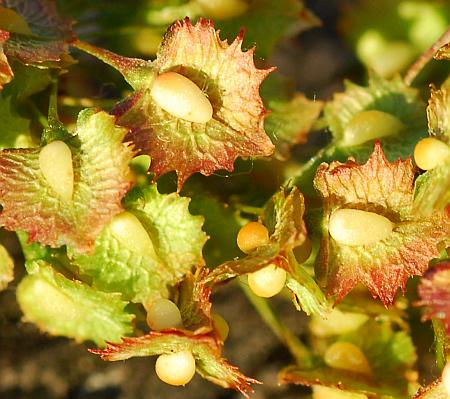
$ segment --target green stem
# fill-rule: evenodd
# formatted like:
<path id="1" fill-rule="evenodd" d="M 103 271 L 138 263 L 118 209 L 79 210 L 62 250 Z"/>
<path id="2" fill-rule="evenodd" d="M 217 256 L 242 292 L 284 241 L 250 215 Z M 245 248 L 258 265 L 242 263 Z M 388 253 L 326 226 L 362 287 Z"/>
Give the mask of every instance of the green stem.
<path id="1" fill-rule="evenodd" d="M 48 126 L 48 122 L 46 116 L 41 113 L 41 112 L 38 108 L 32 101 L 28 101 L 27 103 L 29 107 L 29 108 L 33 115 L 35 120 L 36 120 L 40 123 L 43 128 L 47 128 Z"/>
<path id="2" fill-rule="evenodd" d="M 51 91 L 49 100 L 48 117 L 48 121 L 50 126 L 54 124 L 59 122 L 58 109 L 58 81 L 54 76 L 51 87 Z"/>
<path id="3" fill-rule="evenodd" d="M 447 339 L 446 331 L 445 327 L 441 321 L 433 317 L 432 322 L 435 337 L 434 341 L 437 367 L 440 373 L 441 373 L 447 361 L 447 355 L 448 349 L 446 341 Z"/>
<path id="4" fill-rule="evenodd" d="M 266 324 L 270 327 L 272 331 L 278 338 L 289 350 L 295 359 L 298 365 L 309 367 L 312 363 L 311 355 L 309 351 L 303 343 L 299 339 L 285 324 L 282 320 L 277 317 L 266 299 L 257 296 L 252 293 L 247 284 L 241 281 L 240 284 L 243 291 L 249 300 Z"/>
<path id="5" fill-rule="evenodd" d="M 429 48 L 425 51 L 409 69 L 405 74 L 404 81 L 407 85 L 411 85 L 414 80 L 421 71 L 425 66 L 433 57 L 438 50 L 443 46 L 449 42 L 450 42 L 450 26 L 445 33 Z"/>

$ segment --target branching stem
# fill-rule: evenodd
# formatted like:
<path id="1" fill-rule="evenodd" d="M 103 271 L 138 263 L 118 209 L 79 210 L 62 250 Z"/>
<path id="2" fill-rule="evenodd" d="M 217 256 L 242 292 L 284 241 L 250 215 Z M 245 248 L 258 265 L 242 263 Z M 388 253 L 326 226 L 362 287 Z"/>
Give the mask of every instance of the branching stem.
<path id="1" fill-rule="evenodd" d="M 294 333 L 288 328 L 282 320 L 277 317 L 266 299 L 254 295 L 246 284 L 240 281 L 241 288 L 249 300 L 260 315 L 266 324 L 270 327 L 272 331 L 289 350 L 296 361 L 298 365 L 307 367 L 310 366 L 312 361 L 310 352 Z"/>

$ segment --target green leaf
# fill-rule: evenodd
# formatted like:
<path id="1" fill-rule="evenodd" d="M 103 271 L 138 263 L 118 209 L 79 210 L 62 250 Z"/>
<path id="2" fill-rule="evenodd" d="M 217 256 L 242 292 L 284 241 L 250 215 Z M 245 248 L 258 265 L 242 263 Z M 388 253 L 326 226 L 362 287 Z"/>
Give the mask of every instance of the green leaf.
<path id="1" fill-rule="evenodd" d="M 302 266 L 297 264 L 295 257 L 292 253 L 289 256 L 290 268 L 290 272 L 287 277 L 286 286 L 292 293 L 293 298 L 292 299 L 295 306 L 298 311 L 303 311 L 308 315 L 317 315 L 321 317 L 327 317 L 327 315 L 331 310 L 331 305 L 314 279 Z"/>
<path id="2" fill-rule="evenodd" d="M 56 3 L 49 0 L 3 0 L 1 4 L 1 13 L 6 16 L 0 19 L 0 29 L 4 29 L 10 33 L 10 38 L 5 44 L 5 53 L 18 59 L 25 64 L 33 64 L 44 66 L 60 67 L 69 62 L 71 62 L 68 49 L 68 43 L 73 39 L 74 35 L 72 28 L 72 21 L 67 20 L 58 15 L 56 8 Z"/>
<path id="3" fill-rule="evenodd" d="M 155 237 L 157 244 L 155 248 L 158 255 L 163 259 L 169 269 L 176 279 L 182 278 L 188 270 L 194 266 L 203 264 L 202 249 L 207 237 L 202 228 L 204 219 L 200 216 L 192 216 L 189 211 L 190 198 L 182 197 L 175 193 L 160 195 L 155 184 L 143 188 L 134 190 L 126 197 L 125 204 L 127 208 L 134 208 L 143 222 L 144 226 L 150 233 L 151 237 Z"/>
<path id="4" fill-rule="evenodd" d="M 269 243 L 259 247 L 243 258 L 228 261 L 215 268 L 208 277 L 209 280 L 217 282 L 222 281 L 259 270 L 273 262 L 281 267 L 288 269 L 288 264 L 286 252 L 303 243 L 306 238 L 306 228 L 303 220 L 304 204 L 303 197 L 296 187 L 291 190 L 281 188 L 269 201 L 266 205 L 263 217 L 263 222 L 268 229 L 269 233 Z"/>
<path id="5" fill-rule="evenodd" d="M 8 253 L 6 249 L 3 245 L 0 245 L 0 291 L 4 290 L 7 286 L 14 278 L 14 264 L 13 260 Z"/>
<path id="6" fill-rule="evenodd" d="M 33 143 L 30 134 L 30 120 L 21 116 L 17 111 L 17 107 L 15 103 L 13 103 L 11 97 L 5 97 L 5 89 L 0 95 L 0 148 L 24 148 L 31 147 Z"/>
<path id="7" fill-rule="evenodd" d="M 265 128 L 269 136 L 276 147 L 275 156 L 281 160 L 286 160 L 290 154 L 290 149 L 293 145 L 307 142 L 307 136 L 313 125 L 320 113 L 324 104 L 320 101 L 313 101 L 308 99 L 302 94 L 296 93 L 290 100 L 269 100 L 267 103 L 268 108 L 272 111 L 265 120 Z"/>
<path id="8" fill-rule="evenodd" d="M 71 254 L 74 262 L 79 268 L 81 274 L 89 276 L 92 280 L 93 286 L 106 291 L 121 292 L 128 301 L 146 303 L 154 298 L 169 296 L 168 289 L 182 279 L 194 266 L 203 264 L 202 248 L 207 238 L 202 230 L 203 218 L 199 216 L 193 216 L 188 212 L 189 199 L 174 193 L 168 195 L 159 193 L 155 184 L 141 187 L 137 187 L 125 198 L 125 208 L 138 218 L 153 244 L 153 249 L 145 253 L 140 252 L 115 236 L 109 224 L 96 240 L 94 255 Z"/>
<path id="9" fill-rule="evenodd" d="M 436 210 L 443 210 L 450 201 L 450 159 L 446 159 L 446 160 L 432 169 L 419 176 L 415 182 L 414 209 L 418 214 L 429 215 Z"/>
<path id="10" fill-rule="evenodd" d="M 248 398 L 248 392 L 253 392 L 251 385 L 259 382 L 240 373 L 237 368 L 229 364 L 225 359 L 221 357 L 220 349 L 217 345 L 216 341 L 207 335 L 191 335 L 181 332 L 151 332 L 150 334 L 135 338 L 124 338 L 122 344 L 109 344 L 105 350 L 91 350 L 92 353 L 101 355 L 103 360 L 114 361 L 125 360 L 134 357 L 152 356 L 182 351 L 191 351 L 196 361 L 197 372 L 204 378 L 216 384 L 226 388 L 230 388 L 239 391 Z"/>
<path id="11" fill-rule="evenodd" d="M 80 113 L 74 135 L 67 138 L 67 145 L 71 148 L 74 173 L 74 191 L 72 200 L 62 199 L 52 188 L 46 180 L 40 168 L 39 159 L 40 148 L 26 149 L 8 149 L 0 152 L 0 203 L 3 207 L 0 217 L 0 223 L 8 230 L 25 230 L 29 235 L 29 240 L 53 247 L 61 246 L 66 244 L 81 252 L 93 250 L 94 240 L 111 218 L 122 210 L 121 199 L 130 186 L 128 164 L 132 156 L 132 150 L 121 142 L 127 130 L 114 126 L 114 117 L 102 111 L 86 110 Z"/>
<path id="12" fill-rule="evenodd" d="M 331 102 L 325 106 L 324 115 L 338 147 L 347 147 L 346 152 L 360 162 L 366 161 L 372 151 L 373 145 L 373 140 L 354 146 L 345 146 L 344 137 L 345 130 L 351 120 L 360 112 L 373 110 L 384 112 L 397 118 L 404 126 L 403 130 L 399 131 L 396 135 L 379 138 L 383 146 L 387 158 L 391 161 L 408 156 L 413 153 L 414 146 L 418 140 L 426 135 L 426 122 L 423 110 L 423 104 L 419 96 L 418 90 L 409 87 L 399 78 L 387 80 L 373 74 L 369 80 L 368 87 L 359 86 L 350 82 L 345 83 L 345 92 L 336 94 Z M 372 129 L 378 129 L 375 125 Z"/>
<path id="13" fill-rule="evenodd" d="M 303 244 L 306 238 L 306 228 L 303 220 L 304 206 L 303 196 L 297 188 L 289 189 L 281 188 L 266 204 L 262 220 L 269 232 L 269 243 L 257 248 L 245 257 L 225 262 L 213 270 L 207 278 L 211 282 L 216 283 L 259 270 L 271 264 L 284 268 L 288 274 L 286 286 L 291 290 L 294 304 L 298 310 L 303 310 L 308 314 L 316 312 L 323 316 L 330 310 L 330 305 L 315 281 L 297 262 L 292 252 L 294 248 Z"/>
<path id="14" fill-rule="evenodd" d="M 348 342 L 357 346 L 367 358 L 372 372 L 371 376 L 351 371 L 344 370 L 327 366 L 321 356 L 316 357 L 316 365 L 310 368 L 303 368 L 296 366 L 291 366 L 283 370 L 280 375 L 280 382 L 285 383 L 291 383 L 305 385 L 321 385 L 342 389 L 340 390 L 365 394 L 371 397 L 382 397 L 409 398 L 409 385 L 405 373 L 411 370 L 417 358 L 412 340 L 405 331 L 396 331 L 395 327 L 388 321 L 369 320 L 358 329 L 353 332 L 334 338 L 338 341 Z"/>
<path id="15" fill-rule="evenodd" d="M 85 284 L 75 280 L 71 280 L 56 271 L 47 263 L 43 261 L 32 261 L 26 264 L 30 274 L 23 279 L 17 289 L 17 299 L 27 321 L 34 323 L 42 330 L 53 335 L 61 335 L 76 339 L 77 341 L 90 340 L 103 347 L 106 341 L 119 342 L 122 337 L 132 333 L 131 321 L 135 317 L 124 310 L 127 303 L 121 299 L 121 295 L 116 293 L 106 293 L 95 290 Z"/>
<path id="16" fill-rule="evenodd" d="M 414 275 L 420 275 L 426 270 L 431 259 L 440 255 L 436 245 L 450 236 L 450 215 L 443 212 L 436 212 L 429 216 L 416 216 L 413 211 L 413 191 L 414 169 L 411 160 L 389 163 L 384 155 L 380 144 L 376 143 L 374 151 L 367 163 L 360 165 L 350 159 L 344 164 L 336 161 L 329 164 L 322 164 L 318 169 L 313 183 L 322 195 L 324 204 L 324 214 L 322 224 L 322 241 L 320 251 L 316 261 L 316 274 L 329 295 L 336 295 L 336 301 L 340 301 L 352 288 L 361 283 L 368 287 L 374 297 L 379 297 L 385 306 L 391 304 L 399 286 L 404 291 L 408 277 Z M 393 230 L 386 238 L 367 245 L 350 246 L 339 243 L 329 235 L 328 225 L 331 214 L 341 208 L 351 208 L 376 213 L 385 217 L 395 224 Z"/>
<path id="17" fill-rule="evenodd" d="M 141 60 L 127 59 L 79 42 L 75 44 L 81 49 L 91 53 L 118 69 L 137 91 L 112 110 L 113 114 L 117 116 L 119 124 L 130 129 L 129 139 L 134 142 L 138 150 L 150 156 L 152 160 L 150 170 L 158 177 L 171 171 L 177 171 L 179 190 L 190 175 L 197 172 L 207 176 L 221 169 L 232 171 L 237 157 L 270 156 L 275 148 L 263 129 L 263 121 L 267 112 L 259 95 L 259 88 L 262 81 L 273 69 L 256 69 L 253 59 L 254 49 L 242 53 L 241 48 L 243 37 L 239 36 L 230 44 L 221 40 L 211 21 L 202 19 L 194 26 L 187 17 L 184 21 L 177 21 L 167 31 L 156 58 L 152 66 Z M 212 119 L 206 123 L 194 123 L 172 115 L 163 109 L 153 100 L 150 91 L 156 76 L 167 71 L 176 72 L 188 78 L 204 91 L 213 109 Z"/>

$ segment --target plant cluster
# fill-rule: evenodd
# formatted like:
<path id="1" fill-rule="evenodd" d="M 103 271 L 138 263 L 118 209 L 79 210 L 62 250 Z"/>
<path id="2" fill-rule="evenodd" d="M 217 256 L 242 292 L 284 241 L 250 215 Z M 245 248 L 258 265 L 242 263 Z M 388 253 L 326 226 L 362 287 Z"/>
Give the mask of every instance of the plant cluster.
<path id="1" fill-rule="evenodd" d="M 345 14 L 346 34 L 362 61 L 371 69 L 366 86 L 346 81 L 344 90 L 327 101 L 312 100 L 292 89 L 274 68 L 254 60 L 271 54 L 276 43 L 288 34 L 318 26 L 319 20 L 297 0 L 227 0 L 153 1 L 146 4 L 146 26 L 131 32 L 136 49 L 154 59 L 129 58 L 97 46 L 76 32 L 73 21 L 61 16 L 52 0 L 0 0 L 0 226 L 17 234 L 25 259 L 26 276 L 17 285 L 17 299 L 26 321 L 36 324 L 42 332 L 97 344 L 90 351 L 108 362 L 157 355 L 156 375 L 170 385 L 186 385 L 197 372 L 205 379 L 248 396 L 257 380 L 243 374 L 221 355 L 229 326 L 213 309 L 211 294 L 218 286 L 237 279 L 253 304 L 291 352 L 294 364 L 280 371 L 279 382 L 312 386 L 313 398 L 440 398 L 446 395 L 450 377 L 439 378 L 450 353 L 450 79 L 447 75 L 437 86 L 415 85 L 417 76 L 433 56 L 448 67 L 450 56 L 450 13 L 444 2 L 396 1 L 377 2 L 377 8 L 396 7 L 387 21 L 371 8 L 372 2 L 363 2 L 357 18 L 349 8 Z M 85 52 L 118 71 L 130 87 L 117 102 L 74 98 L 61 93 L 61 81 L 69 81 L 76 62 L 82 69 Z M 433 384 L 422 386 L 408 315 L 420 308 L 424 320 L 432 319 L 438 374 Z M 292 302 L 292 309 L 308 315 L 309 336 L 302 342 L 275 316 L 267 299 L 279 293 Z M 306 142 L 310 134 L 325 129 L 331 132 L 332 139 L 304 163 L 290 156 L 292 148 Z M 0 290 L 13 280 L 13 261 L 4 246 L 0 246 Z M 283 172 L 284 183 L 276 191 L 263 185 L 269 164 Z M 405 26 L 392 37 L 387 33 L 395 18 L 404 18 Z M 244 176 L 240 183 L 224 176 L 222 171 Z M 113 6 L 97 26 L 113 18 Z M 235 33 L 244 25 L 249 34 Z"/>

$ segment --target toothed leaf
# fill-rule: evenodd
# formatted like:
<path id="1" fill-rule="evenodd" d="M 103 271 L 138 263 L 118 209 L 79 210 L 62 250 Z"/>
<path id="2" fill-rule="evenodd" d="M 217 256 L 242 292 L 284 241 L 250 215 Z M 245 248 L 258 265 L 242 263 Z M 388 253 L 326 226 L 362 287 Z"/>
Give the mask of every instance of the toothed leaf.
<path id="1" fill-rule="evenodd" d="M 25 64 L 38 64 L 42 66 L 58 67 L 70 60 L 68 44 L 73 38 L 74 34 L 72 30 L 72 22 L 59 16 L 56 9 L 56 2 L 49 0 L 0 0 L 0 12 L 7 13 L 8 17 L 5 17 L 6 21 L 1 21 L 0 27 L 10 32 L 10 38 L 5 44 L 4 49 L 8 57 L 12 56 L 15 57 Z"/>
<path id="2" fill-rule="evenodd" d="M 72 338 L 78 341 L 90 340 L 102 346 L 108 341 L 119 342 L 122 337 L 132 333 L 131 321 L 135 317 L 124 310 L 127 303 L 121 299 L 120 294 L 105 293 L 94 289 L 79 281 L 69 279 L 57 272 L 47 263 L 43 261 L 31 261 L 27 265 L 30 274 L 21 281 L 17 289 L 17 299 L 27 321 L 34 323 L 42 330 L 53 335 L 60 335 Z"/>
<path id="3" fill-rule="evenodd" d="M 329 367 L 320 355 L 316 359 L 316 364 L 310 368 L 304 368 L 297 366 L 291 366 L 282 370 L 279 378 L 281 383 L 291 383 L 309 386 L 320 385 L 337 388 L 346 391 L 369 395 L 371 397 L 383 397 L 408 398 L 408 382 L 404 374 L 411 370 L 417 358 L 412 341 L 408 334 L 403 331 L 396 331 L 387 320 L 379 321 L 369 320 L 354 332 L 340 336 L 337 341 L 349 342 L 357 346 L 366 357 L 371 370 L 371 375 Z"/>
<path id="4" fill-rule="evenodd" d="M 103 360 L 114 361 L 125 360 L 134 357 L 152 356 L 188 350 L 191 351 L 196 361 L 197 372 L 204 378 L 220 386 L 233 389 L 239 391 L 248 398 L 248 392 L 253 392 L 251 385 L 259 382 L 240 373 L 237 368 L 229 364 L 225 359 L 221 357 L 220 350 L 214 339 L 207 335 L 189 335 L 179 331 L 175 332 L 151 332 L 150 334 L 135 338 L 125 338 L 121 344 L 109 344 L 105 350 L 92 350 L 90 351 L 101 356 Z"/>
<path id="5" fill-rule="evenodd" d="M 304 208 L 304 202 L 302 194 L 295 187 L 291 190 L 282 188 L 272 197 L 266 205 L 263 217 L 263 222 L 268 229 L 270 237 L 269 243 L 259 247 L 243 258 L 225 262 L 213 270 L 207 278 L 211 281 L 218 282 L 230 279 L 240 275 L 251 273 L 273 264 L 283 268 L 288 272 L 287 287 L 292 291 L 294 304 L 298 310 L 302 309 L 308 314 L 318 311 L 322 316 L 329 311 L 329 305 L 324 295 L 313 278 L 308 275 L 297 263 L 292 253 L 292 249 L 304 243 L 307 234 L 305 224 L 303 220 Z"/>
<path id="6" fill-rule="evenodd" d="M 415 188 L 414 209 L 420 214 L 429 215 L 436 210 L 443 210 L 446 205 L 450 203 L 450 159 L 446 159 L 446 160 L 432 169 L 419 176 L 415 183 Z"/>
<path id="7" fill-rule="evenodd" d="M 80 113 L 74 136 L 67 138 L 67 143 L 71 150 L 74 170 L 74 191 L 72 200 L 63 200 L 49 185 L 40 169 L 39 158 L 40 148 L 26 149 L 7 149 L 0 152 L 0 203 L 3 207 L 0 217 L 0 224 L 9 230 L 25 230 L 29 235 L 29 240 L 53 247 L 65 245 L 72 246 L 82 253 L 93 249 L 94 240 L 111 218 L 122 210 L 121 199 L 132 184 L 128 181 L 129 171 L 128 164 L 132 156 L 132 150 L 122 141 L 127 129 L 115 127 L 113 117 L 102 111 L 86 110 Z"/>
<path id="8" fill-rule="evenodd" d="M 386 306 L 393 302 L 398 286 L 404 290 L 408 276 L 420 275 L 426 270 L 431 259 L 438 256 L 437 244 L 450 236 L 450 214 L 437 212 L 428 217 L 420 217 L 413 213 L 413 191 L 414 169 L 411 160 L 389 163 L 385 157 L 380 144 L 376 143 L 374 151 L 367 163 L 360 165 L 350 159 L 347 163 L 333 162 L 329 165 L 324 163 L 318 168 L 314 183 L 324 200 L 324 215 L 322 224 L 323 236 L 320 250 L 316 263 L 316 272 L 328 294 L 336 296 L 338 302 L 358 283 L 362 283 L 368 288 L 374 297 L 379 297 Z M 339 208 L 352 208 L 381 214 L 396 225 L 386 238 L 374 243 L 366 245 L 351 246 L 340 244 L 329 235 L 328 224 L 331 214 Z"/>
<path id="9" fill-rule="evenodd" d="M 395 135 L 380 138 L 387 158 L 391 161 L 408 156 L 412 153 L 417 140 L 426 135 L 426 121 L 422 103 L 417 90 L 407 86 L 399 77 L 389 81 L 373 74 L 370 79 L 368 87 L 363 87 L 347 81 L 345 92 L 336 94 L 331 102 L 324 107 L 324 115 L 338 147 L 347 147 L 346 151 L 358 161 L 365 161 L 371 153 L 373 146 L 373 140 L 354 146 L 345 146 L 344 140 L 344 131 L 349 123 L 359 112 L 373 110 L 385 112 L 397 118 L 405 127 Z"/>
<path id="10" fill-rule="evenodd" d="M 253 59 L 254 49 L 242 53 L 241 48 L 243 37 L 239 35 L 231 45 L 221 40 L 211 21 L 203 19 L 193 26 L 188 18 L 183 21 L 177 21 L 168 29 L 154 62 L 151 66 L 143 61 L 117 56 L 104 50 L 94 48 L 79 42 L 78 47 L 98 57 L 119 70 L 137 91 L 111 111 L 118 117 L 118 123 L 130 129 L 129 137 L 141 152 L 150 155 L 152 160 L 150 169 L 158 177 L 170 171 L 176 171 L 178 176 L 178 189 L 180 189 L 187 178 L 194 173 L 199 172 L 205 175 L 210 175 L 221 168 L 232 172 L 234 162 L 239 156 L 244 157 L 268 156 L 272 154 L 274 147 L 264 130 L 263 125 L 266 112 L 259 93 L 260 84 L 272 69 L 256 69 Z M 176 72 L 188 78 L 204 90 L 213 108 L 213 118 L 206 123 L 194 123 L 174 116 L 159 107 L 150 94 L 150 90 L 157 75 L 169 71 Z"/>
<path id="11" fill-rule="evenodd" d="M 203 218 L 199 216 L 193 216 L 188 212 L 189 198 L 182 197 L 175 193 L 169 194 L 160 194 L 155 184 L 140 188 L 136 188 L 125 198 L 125 208 L 136 216 L 149 236 L 154 248 L 144 253 L 140 253 L 116 237 L 115 237 L 109 225 L 96 240 L 94 255 L 72 254 L 74 262 L 79 268 L 81 273 L 90 276 L 93 282 L 93 286 L 106 291 L 121 292 L 128 301 L 145 303 L 153 298 L 168 297 L 168 289 L 183 278 L 195 265 L 203 265 L 202 248 L 208 236 L 202 231 Z"/>
<path id="12" fill-rule="evenodd" d="M 0 291 L 4 290 L 7 286 L 14 278 L 14 264 L 13 260 L 8 253 L 6 249 L 3 245 L 0 245 Z"/>

